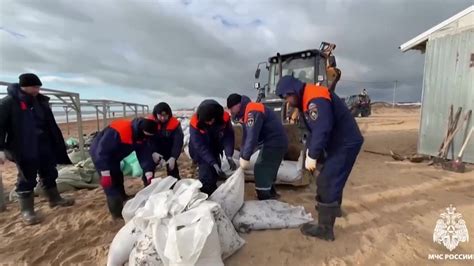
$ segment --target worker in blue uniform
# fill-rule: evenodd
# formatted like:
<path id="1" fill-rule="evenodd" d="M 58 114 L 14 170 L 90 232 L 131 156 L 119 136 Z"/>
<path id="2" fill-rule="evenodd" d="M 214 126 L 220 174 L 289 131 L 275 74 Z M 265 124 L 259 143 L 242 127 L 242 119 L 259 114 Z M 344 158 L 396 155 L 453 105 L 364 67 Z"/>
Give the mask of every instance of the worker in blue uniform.
<path id="1" fill-rule="evenodd" d="M 363 138 L 356 122 L 343 101 L 326 87 L 313 84 L 306 84 L 291 76 L 283 76 L 277 85 L 276 94 L 288 101 L 290 105 L 297 107 L 303 112 L 304 122 L 310 134 L 306 141 L 307 148 L 305 166 L 307 170 L 312 171 L 316 170 L 317 160 L 324 152 L 325 161 L 317 180 L 317 189 L 316 196 L 318 216 L 318 225 L 307 223 L 301 227 L 301 232 L 306 235 L 332 241 L 334 237 L 333 229 L 336 217 L 340 217 L 343 190 L 363 143 Z"/>
<path id="2" fill-rule="evenodd" d="M 153 120 L 142 118 L 137 118 L 132 120 L 124 119 L 119 119 L 111 122 L 111 124 L 99 133 L 94 139 L 91 145 L 90 150 L 91 158 L 98 172 L 101 176 L 100 183 L 106 195 L 107 203 L 110 212 L 113 218 L 122 218 L 121 211 L 122 213 L 123 204 L 127 198 L 124 187 L 124 179 L 120 164 L 122 160 L 130 154 L 135 151 L 139 162 L 146 176 L 150 178 L 154 170 L 156 163 L 153 158 L 149 143 L 151 137 L 157 133 L 157 123 Z"/>
<path id="3" fill-rule="evenodd" d="M 221 155 L 224 151 L 231 170 L 238 168 L 232 158 L 234 151 L 234 133 L 231 121 L 230 116 L 219 103 L 213 100 L 204 100 L 198 107 L 197 111 L 192 117 L 190 123 L 190 134 L 189 153 L 194 163 L 198 164 L 199 172 L 199 179 L 203 185 L 200 191 L 210 195 L 217 189 L 217 181 L 218 177 L 222 178 L 226 178 L 226 174 L 221 167 Z"/>
<path id="4" fill-rule="evenodd" d="M 150 142 L 153 152 L 161 158 L 160 163 L 166 167 L 167 175 L 180 179 L 179 170 L 177 161 L 182 152 L 184 137 L 180 121 L 175 117 L 174 117 L 170 106 L 164 102 L 160 102 L 154 107 L 153 112 L 148 118 L 157 121 L 157 134 L 153 136 Z M 142 178 L 145 186 L 149 184 L 151 180 L 144 175 Z M 152 177 L 154 177 L 153 173 Z"/>
<path id="5" fill-rule="evenodd" d="M 254 167 L 255 187 L 258 199 L 261 200 L 275 199 L 279 197 L 277 193 L 274 185 L 280 165 L 288 148 L 288 138 L 283 127 L 281 120 L 272 110 L 266 107 L 261 103 L 251 102 L 250 98 L 244 95 L 240 95 L 233 93 L 227 99 L 227 105 L 232 115 L 233 121 L 238 121 L 242 124 L 243 130 L 242 143 L 240 153 L 240 166 L 244 169 L 250 168 L 250 159 L 253 153 L 260 148 L 260 152 Z"/>

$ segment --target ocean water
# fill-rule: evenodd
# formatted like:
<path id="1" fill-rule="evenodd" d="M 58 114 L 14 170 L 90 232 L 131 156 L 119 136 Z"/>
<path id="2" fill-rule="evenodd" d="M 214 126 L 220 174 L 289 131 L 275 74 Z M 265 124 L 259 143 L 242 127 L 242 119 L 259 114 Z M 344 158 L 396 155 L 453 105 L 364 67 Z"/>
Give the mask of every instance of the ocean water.
<path id="1" fill-rule="evenodd" d="M 96 120 L 96 112 L 94 111 L 82 111 L 82 120 L 85 121 Z M 57 123 L 65 123 L 66 121 L 66 116 L 65 112 L 58 111 L 54 110 L 53 113 Z M 111 112 L 109 117 L 108 113 L 106 118 L 116 118 L 123 117 L 123 113 L 122 111 L 118 112 Z M 77 119 L 76 113 L 70 110 L 69 115 L 69 122 L 75 122 Z M 133 116 L 135 112 L 129 111 L 128 110 L 127 115 L 128 116 Z M 103 116 L 99 112 L 99 120 L 101 121 Z M 144 114 L 140 111 L 139 110 L 138 115 L 139 116 L 143 116 Z"/>

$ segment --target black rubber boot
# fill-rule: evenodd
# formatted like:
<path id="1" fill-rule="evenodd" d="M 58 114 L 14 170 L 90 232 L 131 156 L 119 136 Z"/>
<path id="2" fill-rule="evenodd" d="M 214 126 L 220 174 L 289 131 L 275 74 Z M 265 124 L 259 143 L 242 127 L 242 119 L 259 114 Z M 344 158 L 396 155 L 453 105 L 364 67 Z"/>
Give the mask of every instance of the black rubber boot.
<path id="1" fill-rule="evenodd" d="M 277 193 L 275 185 L 272 185 L 270 192 L 272 197 L 275 199 L 278 199 L 282 196 L 278 193 Z"/>
<path id="2" fill-rule="evenodd" d="M 109 210 L 109 211 L 114 219 L 123 219 L 122 214 L 123 205 L 124 201 L 122 196 L 115 197 L 111 196 L 107 196 L 107 203 Z"/>
<path id="3" fill-rule="evenodd" d="M 74 199 L 70 198 L 63 198 L 59 193 L 57 187 L 53 187 L 55 188 L 45 189 L 45 193 L 49 201 L 49 206 L 52 208 L 56 206 L 58 206 L 65 207 L 74 205 L 75 201 Z"/>
<path id="4" fill-rule="evenodd" d="M 332 202 L 334 203 L 326 204 L 322 203 L 318 203 L 318 224 L 307 223 L 302 226 L 299 230 L 305 235 L 315 237 L 325 240 L 330 241 L 334 241 L 335 239 L 333 229 L 336 217 L 336 213 L 338 212 L 339 206 L 337 202 Z"/>
<path id="5" fill-rule="evenodd" d="M 346 214 L 342 209 L 343 208 L 339 208 L 335 214 L 337 218 L 340 218 L 347 215 Z M 318 212 L 318 205 L 316 205 L 315 208 Z"/>
<path id="6" fill-rule="evenodd" d="M 256 190 L 258 200 L 271 200 L 276 199 L 276 191 L 274 195 L 271 191 L 272 190 Z"/>
<path id="7" fill-rule="evenodd" d="M 37 215 L 34 210 L 34 196 L 33 192 L 18 192 L 19 198 L 19 202 L 21 214 L 23 221 L 26 225 L 32 225 L 37 224 L 41 222 L 40 218 Z"/>

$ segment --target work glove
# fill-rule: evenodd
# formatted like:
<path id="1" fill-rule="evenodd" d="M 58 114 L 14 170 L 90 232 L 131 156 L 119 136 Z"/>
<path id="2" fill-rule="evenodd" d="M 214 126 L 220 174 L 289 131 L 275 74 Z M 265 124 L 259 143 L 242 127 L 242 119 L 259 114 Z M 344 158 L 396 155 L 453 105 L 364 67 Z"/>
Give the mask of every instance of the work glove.
<path id="1" fill-rule="evenodd" d="M 176 159 L 174 157 L 170 157 L 166 163 L 168 166 L 169 170 L 173 170 L 175 167 L 176 163 Z"/>
<path id="2" fill-rule="evenodd" d="M 214 164 L 213 167 L 215 170 L 218 176 L 222 178 L 227 178 L 227 176 L 223 170 L 222 170 L 218 164 Z"/>
<path id="3" fill-rule="evenodd" d="M 2 151 L 0 151 L 0 164 L 4 164 L 6 160 L 6 158 L 5 153 Z"/>
<path id="4" fill-rule="evenodd" d="M 241 168 L 245 170 L 249 169 L 250 167 L 250 161 L 248 160 L 246 160 L 242 158 L 240 158 L 239 163 Z"/>
<path id="5" fill-rule="evenodd" d="M 147 184 L 150 184 L 152 179 L 154 178 L 154 176 L 153 172 L 146 172 L 145 175 L 147 182 Z"/>
<path id="6" fill-rule="evenodd" d="M 230 167 L 231 172 L 232 171 L 235 171 L 237 168 L 237 166 L 232 157 L 228 157 L 227 160 Z"/>
<path id="7" fill-rule="evenodd" d="M 104 190 L 112 186 L 112 180 L 111 175 L 109 170 L 105 170 L 107 171 L 101 171 L 101 178 L 100 183 Z"/>
<path id="8" fill-rule="evenodd" d="M 316 159 L 312 159 L 309 155 L 309 153 L 307 150 L 306 154 L 305 167 L 308 171 L 312 172 L 316 169 L 317 161 Z"/>
<path id="9" fill-rule="evenodd" d="M 160 169 L 165 166 L 167 162 L 164 160 L 162 155 L 158 153 L 154 152 L 152 155 L 153 161 L 154 161 L 156 165 L 156 169 Z"/>
<path id="10" fill-rule="evenodd" d="M 152 154 L 152 158 L 155 164 L 159 164 L 160 162 L 163 158 L 164 157 L 160 154 L 155 152 L 153 153 Z"/>

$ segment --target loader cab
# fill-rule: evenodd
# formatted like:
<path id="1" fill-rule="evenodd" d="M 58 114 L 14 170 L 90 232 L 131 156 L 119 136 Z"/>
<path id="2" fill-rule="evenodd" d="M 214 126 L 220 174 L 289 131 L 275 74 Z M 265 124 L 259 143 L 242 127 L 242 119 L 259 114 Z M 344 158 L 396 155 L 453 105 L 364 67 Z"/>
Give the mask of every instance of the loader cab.
<path id="1" fill-rule="evenodd" d="M 257 101 L 259 101 L 274 111 L 282 120 L 282 124 L 299 124 L 294 110 L 290 110 L 292 107 L 287 106 L 285 100 L 280 98 L 275 94 L 276 86 L 281 77 L 287 75 L 291 75 L 306 83 L 318 83 L 328 87 L 328 82 L 326 72 L 326 59 L 320 50 L 312 49 L 283 55 L 277 53 L 277 55 L 269 58 L 267 62 L 262 62 L 258 64 L 255 77 L 259 81 L 262 64 L 267 70 L 268 78 L 267 84 L 261 86 L 259 82 L 255 82 L 255 89 L 259 90 Z"/>

